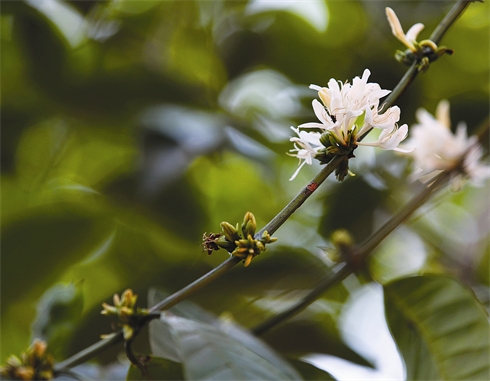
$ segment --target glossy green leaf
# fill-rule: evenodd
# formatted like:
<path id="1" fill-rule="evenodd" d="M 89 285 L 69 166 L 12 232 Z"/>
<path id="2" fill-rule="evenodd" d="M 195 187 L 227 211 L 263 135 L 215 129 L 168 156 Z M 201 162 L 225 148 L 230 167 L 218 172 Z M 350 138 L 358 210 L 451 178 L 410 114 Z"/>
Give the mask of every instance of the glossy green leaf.
<path id="1" fill-rule="evenodd" d="M 181 364 L 165 359 L 150 356 L 145 360 L 146 370 L 147 374 L 142 374 L 141 370 L 136 366 L 131 363 L 126 380 L 184 380 Z"/>
<path id="2" fill-rule="evenodd" d="M 203 379 L 210 380 L 297 380 L 302 379 L 295 370 L 277 356 L 263 344 L 259 345 L 260 341 L 243 330 L 237 331 L 233 325 L 224 324 L 221 328 L 168 314 L 163 314 L 161 320 L 170 327 L 171 336 L 182 359 L 186 379 L 199 380 Z"/>
<path id="3" fill-rule="evenodd" d="M 185 317 L 187 321 L 199 323 L 203 326 L 215 331 L 217 335 L 222 335 L 224 341 L 235 342 L 238 348 L 246 353 L 251 353 L 255 356 L 259 356 L 262 360 L 274 367 L 283 371 L 291 379 L 295 379 L 299 377 L 292 367 L 271 350 L 267 345 L 237 324 L 227 321 L 220 320 L 214 315 L 195 304 L 189 301 L 184 301 L 168 310 L 172 315 L 176 315 L 180 317 Z M 150 324 L 150 343 L 152 350 L 152 354 L 178 361 L 186 362 L 186 358 L 176 343 L 175 333 L 171 324 L 165 324 L 160 321 L 152 321 Z M 148 298 L 149 305 L 153 305 L 162 300 L 168 295 L 156 289 L 151 289 Z"/>
<path id="4" fill-rule="evenodd" d="M 472 292 L 451 278 L 440 276 L 420 276 L 401 279 L 384 286 L 386 316 L 391 331 L 404 358 L 407 371 L 407 380 L 450 380 L 489 379 L 490 363 L 489 359 L 490 349 L 489 339 L 490 331 L 486 314 Z"/>

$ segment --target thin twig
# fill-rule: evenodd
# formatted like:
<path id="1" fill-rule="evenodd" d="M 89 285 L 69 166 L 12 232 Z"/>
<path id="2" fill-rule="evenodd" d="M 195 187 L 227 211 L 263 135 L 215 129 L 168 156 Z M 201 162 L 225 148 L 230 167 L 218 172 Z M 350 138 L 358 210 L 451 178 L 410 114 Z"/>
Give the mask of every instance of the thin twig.
<path id="1" fill-rule="evenodd" d="M 339 283 L 357 270 L 366 260 L 377 246 L 392 232 L 423 204 L 428 200 L 431 195 L 447 182 L 452 172 L 442 172 L 430 186 L 425 188 L 415 197 L 400 211 L 380 228 L 357 249 L 353 249 L 353 257 L 351 263 L 342 263 L 335 266 L 332 272 L 324 278 L 304 297 L 299 301 L 284 311 L 264 321 L 250 330 L 255 334 L 259 335 L 264 333 L 270 329 L 302 311 L 319 298 L 324 293 L 333 286 Z"/>
<path id="2" fill-rule="evenodd" d="M 444 35 L 450 27 L 461 15 L 471 2 L 474 2 L 474 0 L 459 0 L 457 4 L 450 10 L 444 18 L 438 25 L 434 31 L 431 35 L 429 39 L 438 45 Z"/>

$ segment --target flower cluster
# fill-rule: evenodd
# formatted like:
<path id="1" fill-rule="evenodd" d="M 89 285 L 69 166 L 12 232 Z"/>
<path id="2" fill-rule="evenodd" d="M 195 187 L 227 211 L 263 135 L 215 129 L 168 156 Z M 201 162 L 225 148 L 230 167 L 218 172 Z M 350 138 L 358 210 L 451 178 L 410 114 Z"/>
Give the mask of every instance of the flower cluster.
<path id="1" fill-rule="evenodd" d="M 291 127 L 297 136 L 290 139 L 295 145 L 289 154 L 300 159 L 300 166 L 289 180 L 294 179 L 304 164 L 312 164 L 314 158 L 325 164 L 336 155 L 343 155 L 347 157 L 352 157 L 352 151 L 359 145 L 373 146 L 388 150 L 411 152 L 397 147 L 407 136 L 408 128 L 405 124 L 398 129 L 397 123 L 400 117 L 400 109 L 396 106 L 391 107 L 381 114 L 380 99 L 390 93 L 390 91 L 381 89 L 378 83 L 367 83 L 371 71 L 366 69 L 361 78 L 357 77 L 353 79 L 352 84 L 347 82 L 343 84 L 332 78 L 328 83 L 328 88 L 310 84 L 310 88 L 317 91 L 322 103 L 317 100 L 313 100 L 312 104 L 314 112 L 320 122 L 304 123 L 297 128 Z M 369 132 L 373 128 L 377 128 L 382 130 L 378 141 L 370 143 L 362 143 L 357 139 Z M 337 173 L 337 179 L 342 180 L 346 173 Z M 302 130 L 301 129 L 319 129 L 319 133 Z"/>
<path id="2" fill-rule="evenodd" d="M 416 115 L 419 123 L 411 127 L 411 136 L 407 143 L 418 148 L 413 155 L 415 168 L 414 176 L 424 182 L 430 181 L 439 173 L 444 170 L 450 170 L 456 172 L 451 181 L 455 189 L 459 189 L 464 178 L 468 178 L 476 185 L 480 185 L 485 178 L 490 178 L 490 166 L 481 163 L 482 149 L 476 136 L 468 137 L 466 125 L 463 121 L 458 124 L 455 135 L 451 131 L 450 108 L 448 100 L 442 100 L 439 104 L 436 111 L 436 118 L 424 109 L 419 109 Z"/>
<path id="3" fill-rule="evenodd" d="M 219 250 L 219 248 L 224 248 L 234 256 L 244 259 L 244 265 L 248 266 L 253 258 L 262 252 L 267 250 L 265 246 L 278 240 L 271 237 L 266 230 L 259 239 L 255 239 L 256 221 L 253 213 L 247 212 L 240 229 L 238 223 L 235 227 L 227 222 L 221 222 L 222 233 L 212 233 L 208 236 L 204 235 L 202 247 L 210 254 L 215 250 Z M 241 235 L 239 232 L 241 229 Z"/>
<path id="4" fill-rule="evenodd" d="M 139 308 L 136 311 L 134 307 L 137 300 L 137 295 L 135 295 L 131 289 L 126 289 L 121 296 L 114 294 L 113 298 L 114 306 L 104 303 L 102 305 L 103 309 L 100 314 L 116 317 L 117 319 L 116 325 L 123 328 L 124 340 L 129 340 L 133 337 L 135 330 L 139 327 L 138 323 L 140 319 L 148 314 L 148 310 Z M 102 335 L 102 338 L 110 336 L 111 335 Z"/>
<path id="5" fill-rule="evenodd" d="M 43 341 L 35 340 L 28 350 L 22 354 L 20 359 L 13 355 L 9 357 L 5 366 L 0 368 L 0 373 L 2 379 L 21 380 L 49 380 L 54 377 L 53 370 L 54 359 L 47 351 L 47 344 Z"/>
<path id="6" fill-rule="evenodd" d="M 454 51 L 443 46 L 439 48 L 432 40 L 424 40 L 417 43 L 417 36 L 424 28 L 423 23 L 417 23 L 410 28 L 406 34 L 404 33 L 401 24 L 392 8 L 386 7 L 386 13 L 393 35 L 405 45 L 408 49 L 404 52 L 398 50 L 395 55 L 395 58 L 400 62 L 410 65 L 416 60 L 419 71 L 423 71 L 427 70 L 429 63 L 434 61 L 445 54 L 452 55 Z"/>

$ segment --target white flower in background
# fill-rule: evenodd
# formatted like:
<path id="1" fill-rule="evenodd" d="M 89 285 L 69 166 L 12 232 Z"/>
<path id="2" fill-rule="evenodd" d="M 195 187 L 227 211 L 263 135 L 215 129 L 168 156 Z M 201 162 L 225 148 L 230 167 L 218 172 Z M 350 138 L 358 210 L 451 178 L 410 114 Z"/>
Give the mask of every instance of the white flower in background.
<path id="1" fill-rule="evenodd" d="M 413 52 L 417 52 L 417 48 L 413 45 L 416 41 L 418 34 L 424 29 L 424 25 L 422 23 L 418 23 L 414 25 L 410 28 L 406 34 L 404 33 L 401 25 L 395 13 L 392 8 L 386 7 L 386 13 L 393 35 L 398 39 Z"/>
<path id="2" fill-rule="evenodd" d="M 295 147 L 290 154 L 299 158 L 301 165 L 290 180 L 294 179 L 301 168 L 306 164 L 312 164 L 312 159 L 317 158 L 323 163 L 327 162 L 335 155 L 348 155 L 360 144 L 378 147 L 387 150 L 394 150 L 404 152 L 412 152 L 396 147 L 407 136 L 407 125 L 402 126 L 399 130 L 396 124 L 400 117 L 400 109 L 396 106 L 389 108 L 381 115 L 380 99 L 392 91 L 381 89 L 378 83 L 368 83 L 370 72 L 367 68 L 361 78 L 357 77 L 353 79 L 352 84 L 339 82 L 332 78 L 328 83 L 328 87 L 322 87 L 315 85 L 310 85 L 311 89 L 317 90 L 322 103 L 317 100 L 313 100 L 312 104 L 314 112 L 319 121 L 302 124 L 296 129 L 292 129 L 300 136 L 289 139 L 295 143 Z M 378 142 L 372 143 L 361 143 L 356 141 L 357 137 L 363 135 L 373 128 L 383 129 Z M 321 133 L 315 132 L 299 131 L 305 128 L 319 129 Z M 362 119 L 364 124 L 359 125 Z M 301 159 L 305 160 L 301 164 Z"/>
<path id="3" fill-rule="evenodd" d="M 480 162 L 483 152 L 476 136 L 472 136 L 468 138 L 466 125 L 463 121 L 458 124 L 455 135 L 451 131 L 449 102 L 443 99 L 436 108 L 436 119 L 424 109 L 419 109 L 416 114 L 419 124 L 415 124 L 411 129 L 412 133 L 407 144 L 418 147 L 413 156 L 415 169 L 414 176 L 424 182 L 430 181 L 439 173 L 444 170 L 451 170 L 460 166 L 461 172 L 452 179 L 453 186 L 458 190 L 465 176 L 477 185 L 482 184 L 485 179 L 490 178 L 490 166 Z"/>

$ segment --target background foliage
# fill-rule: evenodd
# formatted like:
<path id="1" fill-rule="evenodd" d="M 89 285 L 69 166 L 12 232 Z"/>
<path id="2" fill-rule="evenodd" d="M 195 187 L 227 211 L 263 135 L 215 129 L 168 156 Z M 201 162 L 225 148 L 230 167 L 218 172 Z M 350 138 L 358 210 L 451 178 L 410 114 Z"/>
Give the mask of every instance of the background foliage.
<path id="1" fill-rule="evenodd" d="M 396 1 L 263 2 L 259 1 L 33 1 L 1 3 L 2 126 L 2 208 L 1 339 L 2 358 L 25 349 L 33 336 L 47 338 L 59 360 L 92 343 L 111 329 L 99 315 L 100 304 L 127 287 L 134 289 L 144 306 L 147 292 L 152 285 L 171 293 L 192 281 L 228 257 L 224 250 L 207 257 L 198 246 L 204 232 L 218 231 L 221 220 L 237 223 L 248 210 L 254 213 L 261 227 L 274 216 L 320 168 L 304 168 L 294 182 L 287 181 L 298 162 L 285 154 L 291 147 L 289 126 L 315 120 L 310 104 L 316 94 L 307 87 L 311 82 L 323 86 L 331 77 L 344 81 L 360 75 L 366 67 L 372 71 L 371 81 L 392 90 L 407 68 L 395 61 L 392 54 L 403 47 L 391 34 L 384 12 L 385 5 L 394 8 L 406 30 L 417 21 L 427 25 L 420 37 L 426 38 L 454 3 L 450 2 Z M 350 169 L 357 175 L 339 183 L 331 179 L 274 235 L 280 240 L 246 269 L 240 266 L 191 298 L 202 307 L 218 314 L 225 313 L 248 328 L 302 295 L 326 273 L 331 263 L 320 247 L 328 247 L 332 231 L 346 227 L 360 242 L 414 194 L 420 185 L 406 181 L 411 163 L 404 157 L 366 147 L 358 149 Z M 337 287 L 301 315 L 263 337 L 282 354 L 296 357 L 312 353 L 332 354 L 365 365 L 370 362 L 347 345 L 337 326 L 341 313 L 353 290 L 373 280 L 383 284 L 409 274 L 448 274 L 470 287 L 488 307 L 488 189 L 467 187 L 457 194 L 446 191 L 391 237 L 377 251 L 366 272 Z M 464 119 L 471 133 L 489 120 L 489 4 L 472 4 L 441 42 L 456 53 L 442 58 L 417 79 L 397 104 L 402 108 L 401 123 L 413 124 L 419 106 L 433 112 L 438 101 L 445 98 L 451 101 L 453 125 Z M 101 363 L 113 362 L 119 347 L 100 356 Z M 137 350 L 149 352 L 147 340 L 135 342 Z"/>

